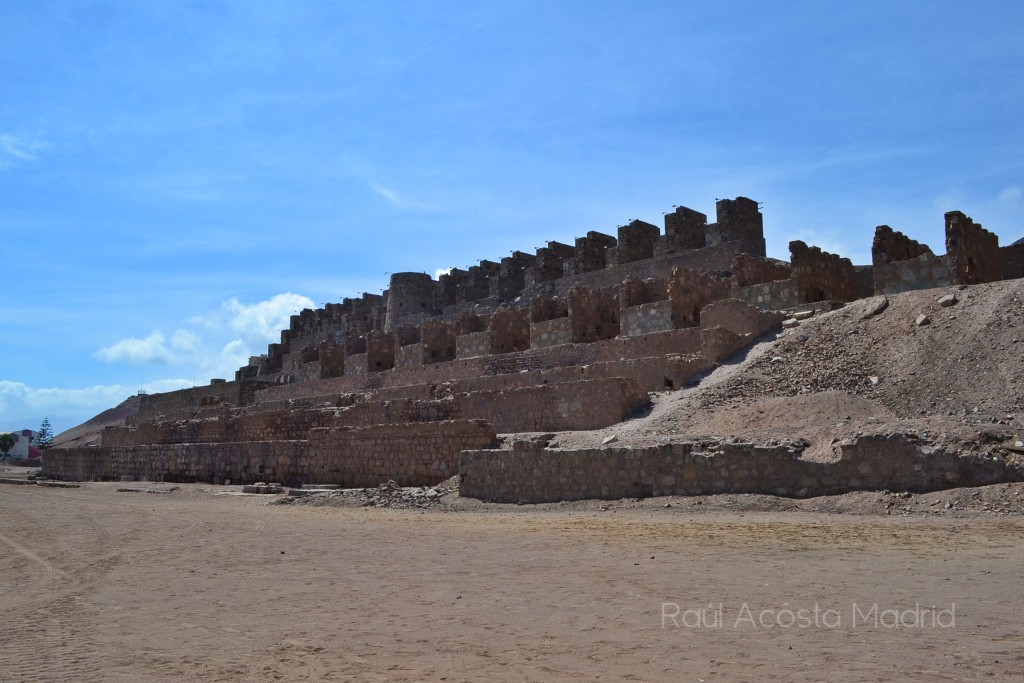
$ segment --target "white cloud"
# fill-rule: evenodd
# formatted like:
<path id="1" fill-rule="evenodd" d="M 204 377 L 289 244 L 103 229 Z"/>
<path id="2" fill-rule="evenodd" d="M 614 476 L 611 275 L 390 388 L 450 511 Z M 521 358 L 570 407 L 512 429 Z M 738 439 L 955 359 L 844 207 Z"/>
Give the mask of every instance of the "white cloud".
<path id="1" fill-rule="evenodd" d="M 213 377 L 231 379 L 237 369 L 247 364 L 249 357 L 265 353 L 267 344 L 280 340 L 280 331 L 289 327 L 291 316 L 306 308 L 315 308 L 314 302 L 305 296 L 289 292 L 252 304 L 245 304 L 235 297 L 223 302 L 219 310 L 208 314 L 190 317 L 184 322 L 193 329 L 178 329 L 169 337 L 157 329 L 144 338 L 128 337 L 96 351 L 94 357 L 108 363 L 123 363 L 135 365 L 173 365 L 204 381 Z"/>
<path id="2" fill-rule="evenodd" d="M 305 308 L 315 308 L 314 302 L 305 296 L 289 292 L 274 296 L 273 298 L 250 305 L 243 304 L 235 297 L 223 303 L 223 308 L 230 316 L 229 322 L 231 329 L 243 335 L 246 340 L 256 343 L 269 343 L 279 339 L 281 330 L 287 328 L 290 323 L 290 316 L 298 313 Z"/>
<path id="3" fill-rule="evenodd" d="M 10 167 L 19 162 L 28 162 L 35 161 L 38 157 L 37 152 L 45 148 L 47 144 L 8 134 L 0 134 L 0 168 Z"/>
<path id="4" fill-rule="evenodd" d="M 454 268 L 450 267 L 448 268 L 439 268 L 435 270 L 434 277 L 435 280 L 439 278 L 443 275 L 450 274 Z"/>
<path id="5" fill-rule="evenodd" d="M 168 364 L 189 361 L 202 351 L 202 339 L 192 332 L 178 329 L 172 336 L 169 345 L 161 331 L 155 331 L 145 338 L 125 338 L 108 347 L 102 348 L 93 355 L 100 360 L 110 363 L 122 362 L 136 365 L 151 364 Z"/>
<path id="6" fill-rule="evenodd" d="M 62 431 L 118 404 L 136 393 L 140 387 L 119 385 L 98 385 L 81 388 L 66 388 L 56 387 L 34 388 L 19 382 L 0 380 L 0 415 L 4 416 L 0 429 L 5 430 L 25 428 L 37 429 L 44 416 L 49 416 L 56 432 Z M 165 379 L 145 383 L 142 388 L 151 393 L 171 391 L 192 386 L 192 380 L 174 379 Z"/>

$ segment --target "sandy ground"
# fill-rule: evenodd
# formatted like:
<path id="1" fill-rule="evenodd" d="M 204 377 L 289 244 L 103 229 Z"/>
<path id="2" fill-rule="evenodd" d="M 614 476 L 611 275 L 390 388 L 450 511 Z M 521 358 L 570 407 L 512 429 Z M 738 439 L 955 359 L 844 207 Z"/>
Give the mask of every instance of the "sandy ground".
<path id="1" fill-rule="evenodd" d="M 268 505 L 265 497 L 219 494 L 226 489 L 189 484 L 167 494 L 117 493 L 118 484 L 90 484 L 72 490 L 0 485 L 0 681 L 514 680 L 759 681 L 1020 680 L 1024 662 L 1021 597 L 1024 593 L 1024 521 L 1020 517 L 860 516 L 802 512 L 742 512 L 685 508 L 542 509 L 528 506 L 458 512 Z M 918 605 L 952 612 L 910 612 Z"/>

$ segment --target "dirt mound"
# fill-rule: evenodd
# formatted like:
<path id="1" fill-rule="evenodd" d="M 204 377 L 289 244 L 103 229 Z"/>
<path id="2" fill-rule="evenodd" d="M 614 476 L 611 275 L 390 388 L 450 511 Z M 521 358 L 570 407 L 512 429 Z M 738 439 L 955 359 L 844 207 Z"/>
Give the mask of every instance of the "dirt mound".
<path id="1" fill-rule="evenodd" d="M 805 439 L 815 449 L 858 434 L 898 431 L 919 434 L 928 441 L 972 450 L 1021 439 L 1024 408 L 1024 279 L 982 285 L 917 291 L 859 301 L 836 311 L 821 313 L 752 347 L 746 354 L 715 370 L 695 388 L 657 395 L 648 414 L 600 431 L 558 434 L 557 444 L 564 448 L 597 446 L 613 434 L 620 445 L 648 444 L 685 436 L 733 436 L 754 440 Z M 949 293 L 955 296 L 955 303 L 939 303 Z"/>
<path id="2" fill-rule="evenodd" d="M 54 447 L 71 448 L 85 446 L 89 444 L 99 444 L 103 429 L 109 426 L 124 426 L 129 418 L 138 415 L 141 399 L 137 396 L 132 396 L 117 406 L 101 413 L 86 422 L 64 432 L 55 437 L 53 443 Z"/>

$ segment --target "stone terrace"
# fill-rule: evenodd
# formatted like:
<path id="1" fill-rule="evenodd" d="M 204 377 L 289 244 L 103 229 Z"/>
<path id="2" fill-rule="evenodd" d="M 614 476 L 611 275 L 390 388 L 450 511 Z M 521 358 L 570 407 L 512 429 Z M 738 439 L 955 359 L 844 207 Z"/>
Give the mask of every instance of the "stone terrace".
<path id="1" fill-rule="evenodd" d="M 754 490 L 821 491 L 843 486 L 806 473 L 785 454 L 747 453 L 726 469 L 744 472 L 742 479 L 685 474 L 705 462 L 679 450 L 624 453 L 605 451 L 530 455 L 529 467 L 520 451 L 495 450 L 499 434 L 599 429 L 622 421 L 648 404 L 648 393 L 683 388 L 778 326 L 794 309 L 828 308 L 874 294 L 1022 276 L 1022 247 L 998 247 L 998 238 L 959 212 L 946 213 L 946 255 L 941 256 L 886 226 L 877 227 L 871 265 L 855 266 L 849 260 L 797 241 L 790 243 L 791 263 L 766 258 L 761 214 L 757 202 L 743 197 L 716 202 L 717 222 L 683 206 L 665 215 L 664 229 L 637 219 L 617 228 L 615 236 L 591 231 L 571 245 L 551 241 L 531 255 L 523 252 L 434 278 L 422 273 L 395 273 L 383 295 L 368 294 L 294 315 L 278 341 L 239 370 L 232 381 L 214 379 L 209 386 L 141 397 L 140 413 L 129 426 L 106 429 L 99 447 L 49 452 L 43 473 L 56 478 L 98 479 L 127 478 L 248 483 L 260 480 L 368 487 L 391 479 L 404 484 L 435 484 L 455 473 L 463 449 L 464 493 L 494 500 L 540 500 L 667 491 Z M 604 464 L 639 458 L 640 469 Z M 878 483 L 865 475 L 855 481 Z"/>

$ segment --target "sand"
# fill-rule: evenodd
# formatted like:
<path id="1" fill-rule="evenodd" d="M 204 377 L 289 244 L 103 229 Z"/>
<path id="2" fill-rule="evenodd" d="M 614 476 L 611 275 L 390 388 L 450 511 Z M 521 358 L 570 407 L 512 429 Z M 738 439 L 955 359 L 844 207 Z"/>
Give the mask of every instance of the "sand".
<path id="1" fill-rule="evenodd" d="M 190 484 L 166 494 L 117 493 L 118 484 L 91 483 L 74 490 L 0 485 L 0 681 L 271 681 L 275 680 L 446 681 L 757 681 L 1020 680 L 1024 662 L 1021 597 L 1024 593 L 1024 520 L 1019 516 L 965 518 L 860 516 L 799 512 L 702 512 L 689 509 L 557 509 L 526 506 L 455 512 L 267 505 L 267 497 L 224 495 L 225 488 Z M 917 613 L 915 605 L 947 611 Z"/>

